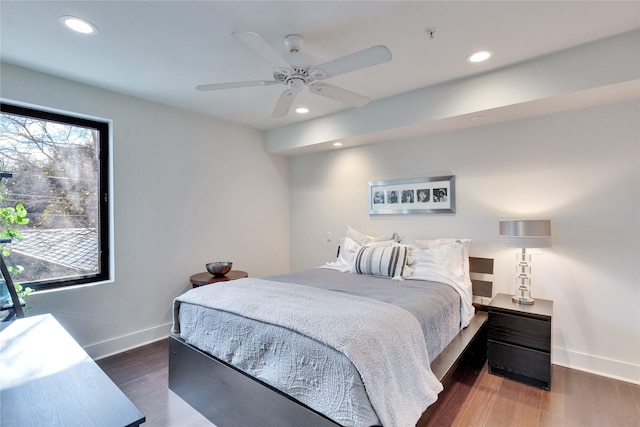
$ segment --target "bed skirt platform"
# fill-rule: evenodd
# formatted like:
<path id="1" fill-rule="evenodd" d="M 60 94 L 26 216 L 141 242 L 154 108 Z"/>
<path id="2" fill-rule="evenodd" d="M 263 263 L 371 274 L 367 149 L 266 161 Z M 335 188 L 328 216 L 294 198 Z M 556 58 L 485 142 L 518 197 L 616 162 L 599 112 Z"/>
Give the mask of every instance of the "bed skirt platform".
<path id="1" fill-rule="evenodd" d="M 177 336 L 169 336 L 169 388 L 209 420 L 218 426 L 269 427 L 299 426 L 312 427 L 336 427 L 338 424 L 270 386 L 219 360 L 187 344 Z"/>
<path id="2" fill-rule="evenodd" d="M 242 425 L 244 427 L 335 427 L 340 425 L 276 389 L 256 379 L 220 360 L 187 344 L 175 334 L 169 337 L 169 388 L 204 416 L 219 427 Z M 445 393 L 451 376 L 460 362 L 482 364 L 486 359 L 486 330 L 487 312 L 477 312 L 471 322 L 433 362 L 431 366 L 435 375 L 445 386 Z M 427 420 L 431 412 L 429 407 L 417 424 L 419 427 Z"/>
<path id="3" fill-rule="evenodd" d="M 476 365 L 482 365 L 486 360 L 487 349 L 486 326 L 488 318 L 487 312 L 480 311 L 475 314 L 467 328 L 463 329 L 431 364 L 431 369 L 438 380 L 444 384 L 446 388 L 449 379 L 459 364 L 463 361 Z"/>

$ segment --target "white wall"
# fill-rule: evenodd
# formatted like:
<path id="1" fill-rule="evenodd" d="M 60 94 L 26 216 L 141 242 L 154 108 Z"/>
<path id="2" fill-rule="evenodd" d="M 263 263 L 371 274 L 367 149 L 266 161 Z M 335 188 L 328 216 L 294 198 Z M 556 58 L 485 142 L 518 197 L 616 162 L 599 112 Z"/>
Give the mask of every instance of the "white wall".
<path id="1" fill-rule="evenodd" d="M 552 219 L 553 247 L 533 259 L 533 297 L 554 300 L 552 362 L 640 383 L 640 144 L 639 107 L 636 101 L 468 129 L 404 141 L 396 141 L 293 158 L 290 163 L 291 235 L 292 266 L 294 270 L 316 266 L 333 259 L 338 241 L 347 224 L 369 234 L 395 231 L 418 238 L 468 237 L 473 239 L 471 255 L 493 257 L 496 261 L 494 293 L 514 292 L 515 249 L 500 247 L 497 235 L 499 219 L 519 217 Z M 441 216 L 368 216 L 367 182 L 371 181 L 435 176 L 453 173 L 457 178 L 457 214 Z M 325 238 L 328 231 L 332 232 L 335 241 L 327 243 Z"/>
<path id="2" fill-rule="evenodd" d="M 29 299 L 33 314 L 52 313 L 93 356 L 101 356 L 168 335 L 173 297 L 189 287 L 188 278 L 209 260 L 227 258 L 256 278 L 289 270 L 289 253 L 293 270 L 315 266 L 331 259 L 347 224 L 372 234 L 393 230 L 415 237 L 472 237 L 472 255 L 496 258 L 495 292 L 512 293 L 513 249 L 498 246 L 497 219 L 509 217 L 551 217 L 555 245 L 534 258 L 533 297 L 554 299 L 553 362 L 640 383 L 640 150 L 639 107 L 637 102 L 625 103 L 344 150 L 286 159 L 265 154 L 259 132 L 217 120 L 5 64 L 1 65 L 0 97 L 114 120 L 115 282 L 35 294 Z M 367 181 L 429 176 L 453 173 L 457 178 L 457 214 L 448 216 L 369 216 L 367 212 Z M 332 231 L 334 242 L 325 242 L 325 232 Z"/>
<path id="3" fill-rule="evenodd" d="M 172 299 L 190 287 L 189 276 L 204 270 L 205 262 L 217 260 L 234 261 L 234 268 L 247 271 L 253 278 L 289 271 L 289 226 L 288 159 L 264 153 L 262 136 L 259 132 L 208 117 L 168 107 L 9 65 L 2 64 L 0 94 L 6 100 L 14 100 L 113 120 L 113 168 L 115 219 L 115 281 L 111 283 L 36 293 L 28 299 L 32 315 L 51 312 L 92 356 L 98 357 L 168 335 L 172 318 Z"/>

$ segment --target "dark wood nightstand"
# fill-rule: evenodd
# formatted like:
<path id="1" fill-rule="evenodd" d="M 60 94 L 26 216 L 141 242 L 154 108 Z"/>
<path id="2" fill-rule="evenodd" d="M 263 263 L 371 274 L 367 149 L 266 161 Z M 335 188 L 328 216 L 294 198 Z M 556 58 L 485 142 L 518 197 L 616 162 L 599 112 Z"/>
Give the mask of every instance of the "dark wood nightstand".
<path id="1" fill-rule="evenodd" d="M 244 271 L 234 270 L 230 270 L 226 275 L 217 277 L 210 274 L 211 273 L 205 272 L 195 274 L 190 277 L 190 281 L 193 288 L 214 283 L 233 280 L 244 278 L 248 277 L 248 273 Z"/>
<path id="2" fill-rule="evenodd" d="M 503 294 L 497 294 L 488 306 L 488 333 L 487 356 L 489 372 L 511 379 L 548 390 L 551 386 L 551 326 L 553 307 L 553 301 L 541 299 L 535 299 L 535 303 L 531 305 L 520 305 L 512 302 L 511 295 Z"/>

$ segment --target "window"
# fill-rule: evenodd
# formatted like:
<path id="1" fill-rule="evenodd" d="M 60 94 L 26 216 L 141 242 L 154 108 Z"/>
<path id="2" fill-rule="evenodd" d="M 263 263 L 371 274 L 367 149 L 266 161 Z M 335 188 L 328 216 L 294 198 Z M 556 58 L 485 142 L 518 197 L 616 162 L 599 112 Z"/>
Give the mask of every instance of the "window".
<path id="1" fill-rule="evenodd" d="M 11 177 L 1 181 L 5 206 L 14 206 L 21 202 L 28 212 L 29 223 L 18 227 L 23 239 L 12 239 L 7 263 L 22 271 L 13 280 L 36 290 L 102 281 L 110 278 L 108 167 L 109 128 L 108 123 L 1 103 L 0 120 L 0 170 L 13 173 Z"/>

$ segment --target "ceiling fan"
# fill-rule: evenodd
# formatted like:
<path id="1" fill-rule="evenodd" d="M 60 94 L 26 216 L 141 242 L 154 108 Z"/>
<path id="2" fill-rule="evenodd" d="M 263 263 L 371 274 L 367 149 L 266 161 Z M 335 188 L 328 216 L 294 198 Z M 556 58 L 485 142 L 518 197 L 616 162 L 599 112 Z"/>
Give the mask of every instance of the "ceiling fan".
<path id="1" fill-rule="evenodd" d="M 284 43 L 288 53 L 281 55 L 257 33 L 245 31 L 233 32 L 232 36 L 252 50 L 273 66 L 273 80 L 265 80 L 199 85 L 195 89 L 203 91 L 282 84 L 288 87 L 280 96 L 272 113 L 272 117 L 283 117 L 287 114 L 297 94 L 307 85 L 311 93 L 326 97 L 354 107 L 361 107 L 369 103 L 370 99 L 366 97 L 343 88 L 326 83 L 325 79 L 390 61 L 392 56 L 388 48 L 381 45 L 373 46 L 321 64 L 313 66 L 311 57 L 301 51 L 304 41 L 302 36 L 295 34 L 285 36 Z"/>

